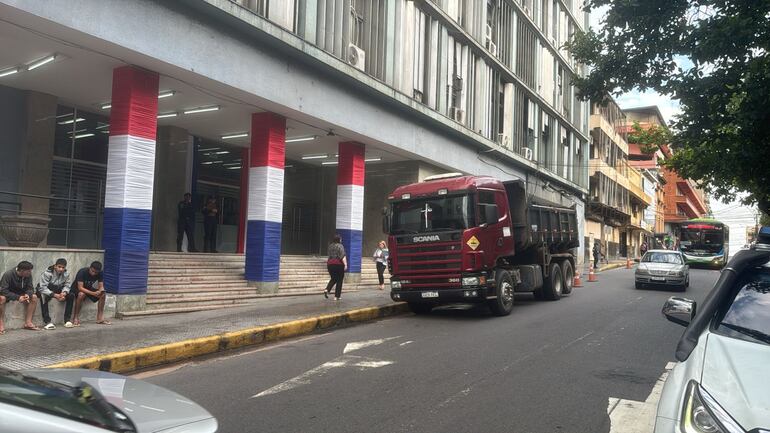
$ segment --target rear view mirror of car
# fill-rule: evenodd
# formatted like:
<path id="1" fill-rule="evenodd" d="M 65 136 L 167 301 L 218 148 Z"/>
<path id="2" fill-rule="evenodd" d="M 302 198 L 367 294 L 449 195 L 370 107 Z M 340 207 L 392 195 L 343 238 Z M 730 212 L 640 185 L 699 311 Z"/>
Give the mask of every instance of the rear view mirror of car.
<path id="1" fill-rule="evenodd" d="M 663 306 L 662 312 L 666 319 L 674 323 L 684 326 L 688 326 L 695 315 L 696 311 L 696 302 L 689 299 L 678 297 L 670 297 Z"/>

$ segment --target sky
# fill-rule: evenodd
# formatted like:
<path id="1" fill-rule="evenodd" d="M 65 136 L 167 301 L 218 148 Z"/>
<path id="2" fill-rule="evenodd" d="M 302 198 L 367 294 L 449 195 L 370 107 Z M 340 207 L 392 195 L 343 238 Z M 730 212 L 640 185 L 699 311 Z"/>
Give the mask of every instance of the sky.
<path id="1" fill-rule="evenodd" d="M 730 227 L 730 251 L 734 253 L 746 243 L 746 228 L 755 225 L 756 208 L 743 205 L 737 200 L 732 202 L 724 203 L 712 197 L 710 203 L 714 218 L 723 222 Z M 665 95 L 661 95 L 653 91 L 642 92 L 635 90 L 619 96 L 615 98 L 621 108 L 628 108 L 657 105 L 668 124 L 681 110 L 678 102 Z M 597 29 L 608 7 L 603 7 L 591 12 L 590 19 L 591 28 Z M 689 60 L 683 59 L 682 65 L 686 64 Z"/>

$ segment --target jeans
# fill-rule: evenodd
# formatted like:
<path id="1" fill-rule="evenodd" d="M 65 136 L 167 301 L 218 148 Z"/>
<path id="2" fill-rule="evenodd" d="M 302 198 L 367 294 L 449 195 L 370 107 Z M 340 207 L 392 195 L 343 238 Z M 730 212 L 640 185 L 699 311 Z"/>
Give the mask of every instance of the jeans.
<path id="1" fill-rule="evenodd" d="M 183 236 L 186 234 L 188 241 L 188 252 L 195 252 L 194 231 L 194 222 L 179 220 L 177 228 L 177 251 L 181 251 L 182 246 Z"/>
<path id="2" fill-rule="evenodd" d="M 330 292 L 332 287 L 336 285 L 335 292 L 335 297 L 340 299 L 341 294 L 345 271 L 345 266 L 342 264 L 336 265 L 330 263 L 327 267 L 330 276 L 330 280 L 326 287 L 326 291 Z"/>
<path id="3" fill-rule="evenodd" d="M 385 264 L 378 261 L 376 264 L 379 282 L 380 285 L 384 284 L 384 272 L 386 268 Z"/>
<path id="4" fill-rule="evenodd" d="M 52 297 L 54 296 L 46 296 L 37 291 L 37 295 L 40 300 L 41 310 L 42 316 L 45 324 L 51 323 L 48 302 L 60 302 Z M 71 318 L 75 296 L 73 293 L 68 292 L 65 297 L 65 301 L 64 323 L 69 322 Z M 51 289 L 55 293 L 61 293 L 62 288 L 57 290 Z"/>
<path id="5" fill-rule="evenodd" d="M 204 252 L 216 252 L 216 248 L 217 240 L 216 242 L 217 232 L 217 222 L 204 221 Z"/>

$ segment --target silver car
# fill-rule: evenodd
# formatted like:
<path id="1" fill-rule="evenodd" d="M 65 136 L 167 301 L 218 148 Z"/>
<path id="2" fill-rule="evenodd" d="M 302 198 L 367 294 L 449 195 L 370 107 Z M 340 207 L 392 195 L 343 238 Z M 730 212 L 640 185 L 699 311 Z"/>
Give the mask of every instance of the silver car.
<path id="1" fill-rule="evenodd" d="M 671 287 L 684 292 L 689 285 L 689 268 L 681 252 L 668 250 L 649 250 L 642 258 L 635 272 L 635 285 L 636 289 L 648 287 Z"/>
<path id="2" fill-rule="evenodd" d="M 665 304 L 662 312 L 668 320 L 687 327 L 677 347 L 676 358 L 680 361 L 669 374 L 662 390 L 655 422 L 655 433 L 757 433 L 770 432 L 770 333 L 770 247 L 763 251 L 757 249 L 740 251 L 725 268 L 714 288 L 697 311 L 695 301 L 672 296 Z"/>
<path id="3" fill-rule="evenodd" d="M 29 433 L 102 433 L 111 432 L 134 433 L 154 432 L 159 433 L 215 433 L 218 428 L 217 420 L 203 408 L 181 395 L 143 381 L 105 372 L 75 369 L 49 369 L 29 370 L 21 373 L 0 368 L 0 432 Z"/>

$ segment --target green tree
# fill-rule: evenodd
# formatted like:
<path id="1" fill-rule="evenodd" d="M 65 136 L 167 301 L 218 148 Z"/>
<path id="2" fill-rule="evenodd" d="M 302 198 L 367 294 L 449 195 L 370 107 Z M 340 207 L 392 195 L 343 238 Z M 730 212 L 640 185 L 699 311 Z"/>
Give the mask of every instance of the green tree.
<path id="1" fill-rule="evenodd" d="M 770 87 L 770 0 L 587 0 L 588 10 L 607 6 L 607 14 L 597 31 L 577 32 L 567 45 L 579 62 L 590 67 L 588 75 L 575 81 L 581 97 L 600 100 L 605 93 L 621 94 L 635 89 L 656 91 L 680 101 L 682 114 L 673 121 L 671 141 L 676 154 L 665 162 L 681 176 L 699 182 L 720 199 L 731 200 L 740 192 L 747 193 L 744 202 L 757 204 L 763 212 L 770 214 Z"/>
<path id="2" fill-rule="evenodd" d="M 671 143 L 671 134 L 668 128 L 661 126 L 653 125 L 648 128 L 642 128 L 637 120 L 635 121 L 632 126 L 627 138 L 627 142 L 638 144 L 642 152 L 650 154 L 656 152 L 660 146 Z"/>

